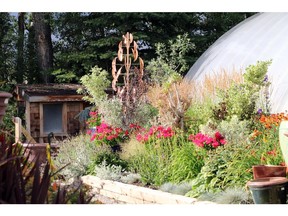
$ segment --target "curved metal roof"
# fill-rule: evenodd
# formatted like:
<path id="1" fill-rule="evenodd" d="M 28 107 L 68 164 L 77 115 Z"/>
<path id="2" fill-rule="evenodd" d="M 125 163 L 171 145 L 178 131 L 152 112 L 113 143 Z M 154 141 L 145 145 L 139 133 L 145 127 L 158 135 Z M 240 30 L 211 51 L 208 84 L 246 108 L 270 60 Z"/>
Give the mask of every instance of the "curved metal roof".
<path id="1" fill-rule="evenodd" d="M 272 59 L 272 63 L 268 69 L 268 76 L 270 81 L 272 82 L 271 87 L 272 90 L 270 94 L 271 112 L 275 113 L 280 112 L 285 112 L 288 108 L 288 13 L 259 13 L 243 21 L 227 32 L 208 48 L 189 70 L 185 78 L 198 81 L 203 79 L 206 74 L 211 75 L 216 73 L 222 69 L 228 72 L 234 69 L 244 70 L 249 65 L 254 64 L 258 61 L 264 61 Z"/>

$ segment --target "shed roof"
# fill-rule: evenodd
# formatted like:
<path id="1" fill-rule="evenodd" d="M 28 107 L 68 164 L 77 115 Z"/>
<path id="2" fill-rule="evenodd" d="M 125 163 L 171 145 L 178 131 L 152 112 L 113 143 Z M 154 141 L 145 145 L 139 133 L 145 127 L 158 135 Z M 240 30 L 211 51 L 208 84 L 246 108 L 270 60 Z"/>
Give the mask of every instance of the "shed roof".
<path id="1" fill-rule="evenodd" d="M 77 89 L 82 87 L 84 87 L 78 84 L 57 84 L 51 83 L 49 84 L 22 84 L 16 85 L 14 92 L 18 101 L 22 101 L 25 100 L 31 102 L 39 102 L 72 101 L 83 101 L 82 97 L 84 96 L 77 93 Z"/>

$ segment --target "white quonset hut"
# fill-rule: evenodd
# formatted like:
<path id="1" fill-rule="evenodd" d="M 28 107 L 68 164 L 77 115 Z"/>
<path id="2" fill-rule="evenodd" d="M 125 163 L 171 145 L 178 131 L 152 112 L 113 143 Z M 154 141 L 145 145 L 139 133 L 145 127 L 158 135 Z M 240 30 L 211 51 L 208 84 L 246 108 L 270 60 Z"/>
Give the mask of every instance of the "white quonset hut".
<path id="1" fill-rule="evenodd" d="M 244 72 L 246 67 L 259 61 L 266 61 L 271 59 L 272 63 L 268 69 L 268 73 L 269 81 L 272 81 L 270 94 L 271 112 L 275 113 L 288 111 L 288 13 L 275 13 L 259 13 L 246 19 L 231 29 L 222 36 L 203 53 L 202 55 L 190 69 L 185 78 L 200 81 L 207 75 L 212 75 L 222 70 L 229 71 L 241 70 Z"/>

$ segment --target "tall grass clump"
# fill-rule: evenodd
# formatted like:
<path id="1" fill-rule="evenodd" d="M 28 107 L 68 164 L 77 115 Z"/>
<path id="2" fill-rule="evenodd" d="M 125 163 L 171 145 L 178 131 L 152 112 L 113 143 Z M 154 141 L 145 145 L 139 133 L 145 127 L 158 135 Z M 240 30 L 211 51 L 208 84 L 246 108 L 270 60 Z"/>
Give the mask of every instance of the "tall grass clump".
<path id="1" fill-rule="evenodd" d="M 183 136 L 180 132 L 178 133 L 174 131 L 172 136 L 168 138 L 159 138 L 156 136 L 148 138 L 148 140 L 141 143 L 144 147 L 141 151 L 136 152 L 133 156 L 128 159 L 131 171 L 135 172 L 140 174 L 142 183 L 149 185 L 154 185 L 159 186 L 167 182 L 178 183 L 182 182 L 186 182 L 196 177 L 204 163 L 203 164 L 204 155 L 202 149 L 196 149 L 192 143 L 188 141 L 187 137 Z"/>
<path id="2" fill-rule="evenodd" d="M 202 149 L 196 147 L 193 143 L 189 142 L 185 138 L 181 137 L 182 138 L 177 147 L 173 149 L 173 151 L 171 155 L 170 163 L 168 165 L 169 180 L 172 182 L 176 183 L 187 182 L 191 180 L 197 176 L 200 172 L 203 165 L 204 165 L 204 161 L 205 153 Z"/>

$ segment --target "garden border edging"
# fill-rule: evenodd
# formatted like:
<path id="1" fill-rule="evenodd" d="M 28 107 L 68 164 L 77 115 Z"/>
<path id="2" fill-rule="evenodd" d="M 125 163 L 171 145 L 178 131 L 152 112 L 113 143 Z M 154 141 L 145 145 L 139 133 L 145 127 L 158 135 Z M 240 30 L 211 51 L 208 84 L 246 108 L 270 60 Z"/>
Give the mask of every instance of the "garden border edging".
<path id="1" fill-rule="evenodd" d="M 123 183 L 115 181 L 107 180 L 103 180 L 95 176 L 87 175 L 80 178 L 84 184 L 92 187 L 92 194 L 99 195 L 106 197 L 115 201 L 115 203 L 128 204 L 217 204 L 212 202 L 206 201 L 197 201 L 197 199 L 169 193 L 151 189 Z"/>

